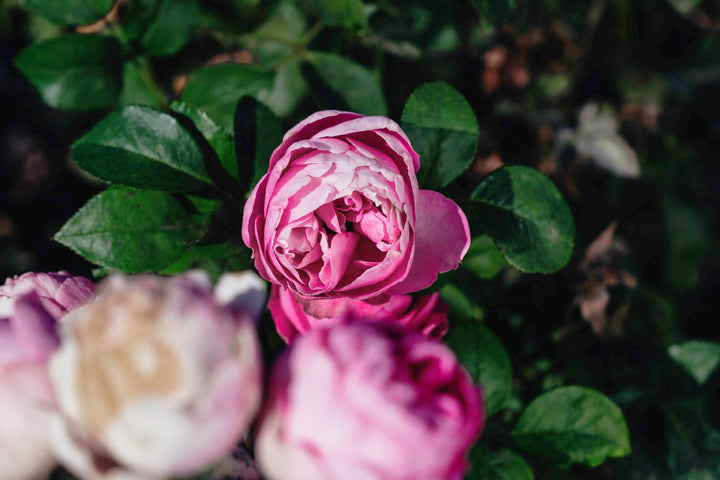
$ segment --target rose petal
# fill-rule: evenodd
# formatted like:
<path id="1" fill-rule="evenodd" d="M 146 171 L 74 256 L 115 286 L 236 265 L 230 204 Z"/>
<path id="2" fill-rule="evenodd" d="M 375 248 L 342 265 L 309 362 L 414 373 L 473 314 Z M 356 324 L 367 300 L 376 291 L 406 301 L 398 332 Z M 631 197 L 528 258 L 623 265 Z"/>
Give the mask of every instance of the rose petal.
<path id="1" fill-rule="evenodd" d="M 471 240 L 468 222 L 465 215 L 456 203 L 439 193 L 429 190 L 420 190 L 417 199 L 417 216 L 415 226 L 415 253 L 410 272 L 404 280 L 390 288 L 386 293 L 393 294 L 409 293 L 429 287 L 436 280 L 438 273 L 443 273 L 456 268 L 468 250 Z"/>

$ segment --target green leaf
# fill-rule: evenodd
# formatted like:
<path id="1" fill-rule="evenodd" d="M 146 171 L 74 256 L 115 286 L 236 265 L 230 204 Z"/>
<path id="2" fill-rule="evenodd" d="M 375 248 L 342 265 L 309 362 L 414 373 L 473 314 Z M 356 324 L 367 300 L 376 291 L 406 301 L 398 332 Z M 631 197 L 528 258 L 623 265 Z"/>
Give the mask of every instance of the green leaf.
<path id="1" fill-rule="evenodd" d="M 506 404 L 512 392 L 512 371 L 510 359 L 503 345 L 488 328 L 477 322 L 471 321 L 454 322 L 445 341 L 455 353 L 471 374 L 475 382 L 481 386 L 489 415 L 496 413 Z"/>
<path id="2" fill-rule="evenodd" d="M 471 195 L 471 209 L 468 213 L 474 225 L 478 226 L 493 239 L 506 259 L 511 265 L 524 272 L 552 273 L 564 266 L 571 258 L 575 228 L 571 211 L 560 193 L 551 181 L 540 172 L 524 166 L 508 166 L 496 170 L 487 176 Z"/>
<path id="3" fill-rule="evenodd" d="M 252 262 L 249 250 L 242 246 L 238 246 L 227 243 L 222 244 L 194 245 L 185 250 L 181 257 L 176 261 L 158 272 L 164 275 L 173 275 L 184 272 L 191 269 L 201 268 L 207 272 L 213 280 L 217 279 L 221 274 L 227 271 L 236 271 L 251 268 Z"/>
<path id="4" fill-rule="evenodd" d="M 662 200 L 666 226 L 668 249 L 667 275 L 669 284 L 680 290 L 687 290 L 697 284 L 699 277 L 699 271 L 708 249 L 708 234 L 701 216 L 690 206 L 676 199 L 666 196 Z"/>
<path id="5" fill-rule="evenodd" d="M 693 10 L 698 7 L 702 0 L 669 0 L 669 2 L 680 14 L 687 15 Z"/>
<path id="6" fill-rule="evenodd" d="M 50 106 L 67 110 L 86 111 L 110 105 L 116 101 L 120 93 L 122 85 L 123 65 L 122 48 L 113 37 L 94 35 L 66 35 L 33 44 L 19 53 L 14 62 L 17 67 L 39 91 L 44 101 Z"/>
<path id="7" fill-rule="evenodd" d="M 160 92 L 155 90 L 155 87 L 151 85 L 152 80 L 144 78 L 145 74 L 134 61 L 129 61 L 125 63 L 123 71 L 123 83 L 122 92 L 119 99 L 123 105 L 138 104 L 154 107 L 161 107 L 165 99 Z"/>
<path id="8" fill-rule="evenodd" d="M 270 157 L 274 149 L 282 142 L 283 134 L 282 126 L 279 120 L 267 107 L 252 97 L 246 95 L 238 102 L 235 115 L 234 128 L 235 150 L 237 157 L 237 163 L 245 176 L 243 184 L 245 188 L 252 188 L 268 171 Z"/>
<path id="9" fill-rule="evenodd" d="M 380 85 L 379 76 L 365 67 L 339 55 L 328 53 L 312 52 L 308 63 L 303 64 L 302 72 L 308 84 L 313 86 L 311 92 L 316 95 L 324 91 L 329 100 L 318 99 L 324 108 L 335 108 L 349 110 L 366 115 L 387 115 L 387 105 Z"/>
<path id="10" fill-rule="evenodd" d="M 621 411 L 610 399 L 598 392 L 584 387 L 572 386 L 558 388 L 543 394 L 530 403 L 518 420 L 512 435 L 516 442 L 525 450 L 562 466 L 578 463 L 594 466 L 600 465 L 608 457 L 619 457 L 628 455 L 631 451 L 628 429 Z"/>
<path id="11" fill-rule="evenodd" d="M 268 70 L 254 66 L 235 64 L 222 64 L 200 68 L 192 74 L 182 95 L 181 100 L 198 108 L 206 113 L 228 131 L 232 131 L 235 108 L 238 101 L 242 96 L 249 95 L 262 99 L 269 93 L 274 77 L 273 73 Z"/>
<path id="12" fill-rule="evenodd" d="M 367 25 L 367 17 L 363 3 L 359 0 L 297 0 L 297 2 L 303 10 L 317 17 L 327 24 L 334 26 L 342 26 L 350 28 L 359 27 L 363 27 Z"/>
<path id="13" fill-rule="evenodd" d="M 516 0 L 472 0 L 472 1 L 480 11 L 481 15 L 493 26 L 499 27 L 509 18 L 516 3 Z"/>
<path id="14" fill-rule="evenodd" d="M 170 115 L 144 106 L 129 106 L 112 113 L 101 121 L 89 132 L 72 146 L 73 157 L 83 169 L 103 180 L 113 183 L 140 188 L 170 191 L 194 191 L 210 187 L 212 183 L 207 172 L 202 151 L 192 136 Z"/>
<path id="15" fill-rule="evenodd" d="M 416 89 L 407 101 L 402 116 L 402 127 L 420 158 L 420 169 L 418 173 L 418 180 L 421 186 L 431 189 L 441 189 L 464 172 L 474 160 L 477 146 L 479 128 L 473 110 L 461 94 L 443 82 L 434 82 L 422 86 Z"/>
<path id="16" fill-rule="evenodd" d="M 440 290 L 441 296 L 450 306 L 454 314 L 461 319 L 468 320 L 482 320 L 484 316 L 484 312 L 482 308 L 461 289 L 455 285 L 447 282 Z"/>
<path id="17" fill-rule="evenodd" d="M 55 240 L 72 249 L 85 258 L 101 266 L 129 273 L 157 270 L 170 264 L 180 257 L 187 247 L 202 236 L 203 230 L 178 200 L 171 194 L 162 192 L 135 190 L 122 187 L 111 187 L 88 201 L 61 229 L 55 236 Z"/>
<path id="18" fill-rule="evenodd" d="M 235 156 L 235 152 L 232 138 L 229 133 L 212 120 L 206 113 L 199 110 L 192 106 L 182 102 L 173 102 L 169 108 L 174 111 L 182 114 L 190 118 L 201 133 L 215 151 L 221 164 L 227 173 L 235 179 L 239 179 L 238 165 Z"/>
<path id="19" fill-rule="evenodd" d="M 141 42 L 146 52 L 154 56 L 167 56 L 175 53 L 183 47 L 193 34 L 200 10 L 197 0 L 161 0 L 156 8 L 154 18 L 144 31 Z"/>
<path id="20" fill-rule="evenodd" d="M 493 242 L 491 238 L 486 235 L 481 235 L 472 239 L 470 247 L 467 253 L 463 259 L 462 266 L 474 273 L 480 278 L 486 280 L 494 278 L 507 264 L 502 254 Z"/>
<path id="21" fill-rule="evenodd" d="M 694 377 L 699 385 L 705 383 L 712 373 L 720 364 L 720 343 L 700 340 L 692 340 L 677 345 L 673 345 L 668 348 L 668 352 L 671 357 Z"/>
<path id="22" fill-rule="evenodd" d="M 471 469 L 465 477 L 466 480 L 534 480 L 534 475 L 530 467 L 522 457 L 507 449 L 491 453 L 477 446 L 470 452 Z"/>
<path id="23" fill-rule="evenodd" d="M 85 25 L 90 24 L 101 18 L 109 11 L 115 0 L 25 0 L 25 3 L 30 10 L 35 13 L 58 25 L 64 26 L 81 25 Z"/>

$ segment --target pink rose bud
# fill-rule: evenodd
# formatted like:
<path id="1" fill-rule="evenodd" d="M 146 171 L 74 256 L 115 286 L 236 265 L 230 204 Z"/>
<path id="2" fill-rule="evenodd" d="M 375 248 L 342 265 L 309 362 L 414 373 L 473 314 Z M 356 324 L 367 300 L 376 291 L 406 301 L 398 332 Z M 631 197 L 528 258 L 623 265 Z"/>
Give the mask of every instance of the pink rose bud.
<path id="1" fill-rule="evenodd" d="M 323 110 L 312 115 L 287 132 L 282 143 L 273 153 L 269 162 L 269 170 L 252 192 L 244 208 L 242 233 L 244 241 L 253 251 L 257 270 L 265 279 L 302 295 L 326 297 L 369 298 L 382 293 L 397 294 L 413 292 L 430 286 L 439 274 L 455 268 L 469 248 L 470 236 L 466 217 L 456 204 L 437 192 L 418 189 L 416 173 L 419 168 L 419 159 L 405 134 L 395 122 L 385 117 L 365 117 L 354 113 Z"/>
<path id="2" fill-rule="evenodd" d="M 289 344 L 299 335 L 319 326 L 328 326 L 342 322 L 348 315 L 365 321 L 392 323 L 420 333 L 428 338 L 439 339 L 448 331 L 448 305 L 440 299 L 439 292 L 414 298 L 410 295 L 381 295 L 367 299 L 337 298 L 331 299 L 302 296 L 282 287 L 273 284 L 268 305 L 279 334 Z"/>
<path id="3" fill-rule="evenodd" d="M 259 284 L 255 275 L 235 276 L 231 282 L 223 281 L 223 294 L 215 296 L 207 275 L 199 271 L 172 278 L 113 275 L 103 282 L 94 301 L 66 317 L 62 327 L 63 344 L 50 362 L 50 375 L 57 393 L 59 408 L 51 423 L 51 441 L 58 458 L 71 472 L 84 479 L 158 480 L 194 474 L 209 468 L 231 450 L 247 431 L 259 407 L 262 387 L 260 353 L 254 325 L 256 296 L 264 296 L 264 285 Z M 251 303 L 250 310 L 243 310 L 243 298 Z"/>
<path id="4" fill-rule="evenodd" d="M 269 480 L 326 480 L 349 479 L 378 480 L 406 480 L 422 478 L 437 480 L 460 480 L 467 466 L 466 455 L 483 427 L 485 412 L 480 392 L 449 349 L 443 343 L 430 340 L 421 335 L 385 325 L 361 322 L 313 330 L 298 338 L 275 365 L 256 441 L 256 457 L 263 476 Z"/>
<path id="5" fill-rule="evenodd" d="M 57 332 L 57 321 L 66 313 L 88 300 L 94 288 L 92 282 L 80 277 L 72 277 L 64 271 L 55 274 L 27 273 L 15 279 L 8 279 L 0 288 L 0 479 L 5 480 L 35 480 L 45 477 L 56 464 L 48 441 L 50 412 L 53 406 L 54 395 L 51 383 L 46 371 L 46 363 L 60 343 Z"/>

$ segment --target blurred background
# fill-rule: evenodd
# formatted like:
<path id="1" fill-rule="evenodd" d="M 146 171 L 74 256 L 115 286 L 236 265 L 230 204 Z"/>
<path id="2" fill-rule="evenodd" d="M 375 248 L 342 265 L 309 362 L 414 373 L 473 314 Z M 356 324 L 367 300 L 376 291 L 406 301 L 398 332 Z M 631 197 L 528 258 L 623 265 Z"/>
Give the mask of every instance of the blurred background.
<path id="1" fill-rule="evenodd" d="M 368 74 L 381 86 L 381 103 L 364 107 L 400 120 L 406 99 L 421 84 L 441 79 L 456 88 L 471 103 L 481 127 L 475 164 L 447 189 L 456 197 L 469 193 L 482 178 L 501 165 L 521 164 L 537 169 L 554 181 L 573 210 L 577 228 L 574 257 L 566 268 L 554 275 L 525 275 L 507 266 L 500 256 L 478 256 L 453 275 L 464 280 L 464 314 L 489 324 L 511 353 L 515 376 L 514 400 L 484 435 L 488 442 L 510 442 L 502 429 L 512 423 L 524 403 L 546 389 L 565 384 L 584 384 L 606 393 L 623 409 L 631 429 L 633 455 L 593 469 L 582 467 L 560 471 L 541 463 L 534 465 L 538 478 L 720 479 L 720 374 L 713 367 L 700 379 L 668 356 L 669 347 L 691 339 L 719 342 L 720 270 L 718 215 L 720 204 L 720 0 L 473 0 L 366 0 L 357 20 L 337 20 L 317 12 L 311 1 L 207 0 L 118 0 L 103 19 L 86 26 L 63 26 L 41 14 L 38 1 L 0 0 L 0 277 L 27 272 L 65 270 L 90 276 L 93 266 L 51 239 L 55 231 L 103 185 L 76 168 L 68 147 L 109 112 L 123 104 L 140 103 L 164 109 L 181 94 L 191 74 L 209 64 L 250 64 L 269 69 L 275 76 L 271 94 L 263 99 L 288 127 L 314 111 L 326 108 L 357 109 L 353 94 L 366 95 Z M 117 94 L 97 108 L 61 104 L 30 82 L 13 63 L 22 50 L 41 41 L 73 33 L 114 35 L 123 40 L 123 63 Z M 325 63 L 306 60 L 309 51 L 326 53 Z M 165 43 L 154 43 L 148 32 Z"/>

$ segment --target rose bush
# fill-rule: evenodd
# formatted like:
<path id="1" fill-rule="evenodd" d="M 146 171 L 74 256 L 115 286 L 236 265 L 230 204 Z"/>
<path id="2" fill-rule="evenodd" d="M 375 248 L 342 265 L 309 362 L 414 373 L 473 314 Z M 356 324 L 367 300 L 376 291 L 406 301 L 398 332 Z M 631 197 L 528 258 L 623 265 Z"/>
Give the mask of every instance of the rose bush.
<path id="1" fill-rule="evenodd" d="M 460 480 L 467 465 L 466 454 L 483 427 L 485 412 L 480 392 L 446 346 L 415 333 L 386 325 L 358 322 L 316 329 L 298 338 L 274 366 L 269 390 L 256 441 L 256 458 L 265 477 L 271 480 L 333 480 L 337 479 L 388 480 L 427 478 L 435 480 Z"/>
<path id="2" fill-rule="evenodd" d="M 351 112 L 321 111 L 310 116 L 290 130 L 270 158 L 268 171 L 252 192 L 244 208 L 242 233 L 244 242 L 253 250 L 256 268 L 265 279 L 302 295 L 328 297 L 368 298 L 382 293 L 399 294 L 416 291 L 431 285 L 438 274 L 456 268 L 469 247 L 470 235 L 466 217 L 455 203 L 437 192 L 419 190 L 416 175 L 420 162 L 406 135 L 394 121 L 384 117 L 365 117 Z"/>
<path id="3" fill-rule="evenodd" d="M 151 276 L 129 277 L 114 274 L 101 284 L 98 295 L 92 302 L 68 316 L 63 325 L 63 345 L 50 362 L 50 374 L 57 393 L 59 411 L 51 420 L 51 442 L 58 457 L 67 468 L 83 479 L 161 479 L 198 472 L 230 451 L 246 432 L 258 409 L 262 390 L 261 366 L 253 316 L 257 308 L 252 301 L 248 311 L 242 310 L 242 300 L 264 295 L 251 275 L 233 276 L 236 295 L 230 295 L 231 285 L 223 279 L 223 302 L 214 296 L 208 277 L 199 271 L 168 279 Z"/>
<path id="4" fill-rule="evenodd" d="M 48 439 L 49 419 L 54 400 L 53 389 L 46 371 L 46 363 L 60 343 L 57 331 L 57 323 L 65 314 L 87 301 L 95 288 L 90 281 L 81 277 L 74 277 L 65 272 L 53 273 L 26 273 L 17 278 L 7 279 L 0 289 L 0 477 L 4 480 L 35 480 L 49 473 L 55 463 Z"/>
<path id="5" fill-rule="evenodd" d="M 362 318 L 363 321 L 392 323 L 420 333 L 429 338 L 439 339 L 448 331 L 448 305 L 441 299 L 438 292 L 414 298 L 410 295 L 380 295 L 366 300 L 347 298 L 317 299 L 299 295 L 287 289 L 274 285 L 271 291 L 268 306 L 277 330 L 281 337 L 289 344 L 297 336 L 319 326 L 328 326 L 342 321 L 347 316 Z"/>

